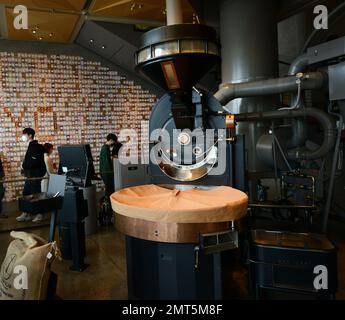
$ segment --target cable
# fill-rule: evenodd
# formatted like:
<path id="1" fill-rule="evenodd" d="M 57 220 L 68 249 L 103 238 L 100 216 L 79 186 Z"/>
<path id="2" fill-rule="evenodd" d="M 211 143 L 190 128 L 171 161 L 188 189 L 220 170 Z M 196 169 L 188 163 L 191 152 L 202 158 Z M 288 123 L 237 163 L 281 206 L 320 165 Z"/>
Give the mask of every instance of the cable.
<path id="1" fill-rule="evenodd" d="M 300 78 L 296 80 L 296 83 L 298 87 L 297 95 L 296 100 L 293 106 L 287 107 L 282 108 L 278 109 L 279 111 L 286 110 L 293 110 L 299 108 L 300 103 L 301 99 L 302 88 L 301 85 L 301 80 Z"/>

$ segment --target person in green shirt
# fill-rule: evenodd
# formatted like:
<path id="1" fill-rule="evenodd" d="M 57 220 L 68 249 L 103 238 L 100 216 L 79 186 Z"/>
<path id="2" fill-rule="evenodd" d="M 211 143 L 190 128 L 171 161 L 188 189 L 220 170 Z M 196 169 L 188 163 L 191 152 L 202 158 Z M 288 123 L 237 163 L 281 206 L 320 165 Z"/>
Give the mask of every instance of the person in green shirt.
<path id="1" fill-rule="evenodd" d="M 105 186 L 105 194 L 108 199 L 115 190 L 114 179 L 113 165 L 112 152 L 112 148 L 116 145 L 117 141 L 117 136 L 114 134 L 108 134 L 106 143 L 102 146 L 100 154 L 100 173 Z"/>

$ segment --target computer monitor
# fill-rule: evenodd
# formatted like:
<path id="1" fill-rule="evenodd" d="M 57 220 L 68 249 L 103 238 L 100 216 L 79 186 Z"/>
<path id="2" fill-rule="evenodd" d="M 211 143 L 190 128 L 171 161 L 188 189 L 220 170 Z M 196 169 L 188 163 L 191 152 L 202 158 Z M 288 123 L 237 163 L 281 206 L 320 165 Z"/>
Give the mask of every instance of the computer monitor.
<path id="1" fill-rule="evenodd" d="M 75 185 L 83 187 L 87 187 L 91 185 L 91 181 L 95 176 L 95 172 L 91 150 L 90 145 L 88 144 L 82 144 L 78 145 L 63 145 L 58 148 L 59 155 L 60 157 L 59 174 L 65 174 L 73 183 Z"/>

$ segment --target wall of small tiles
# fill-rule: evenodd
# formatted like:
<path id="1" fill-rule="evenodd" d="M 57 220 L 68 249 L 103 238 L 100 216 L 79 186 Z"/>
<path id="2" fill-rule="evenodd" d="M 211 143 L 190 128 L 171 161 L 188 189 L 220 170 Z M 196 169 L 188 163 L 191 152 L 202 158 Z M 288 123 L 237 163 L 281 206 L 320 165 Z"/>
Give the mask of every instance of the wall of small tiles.
<path id="1" fill-rule="evenodd" d="M 99 166 L 99 153 L 107 134 L 113 132 L 117 133 L 124 128 L 136 129 L 140 133 L 140 123 L 144 120 L 148 120 L 150 111 L 157 100 L 156 96 L 138 85 L 106 67 L 102 66 L 100 62 L 89 61 L 79 56 L 10 52 L 0 52 L 0 153 L 5 169 L 6 179 L 20 179 L 21 164 L 28 144 L 19 141 L 23 127 L 33 127 L 37 133 L 37 138 L 40 143 L 50 142 L 55 146 L 69 144 L 90 143 L 97 173 Z M 22 193 L 23 182 L 16 182 L 6 185 L 6 201 L 13 200 Z M 55 158 L 57 157 L 55 148 Z"/>

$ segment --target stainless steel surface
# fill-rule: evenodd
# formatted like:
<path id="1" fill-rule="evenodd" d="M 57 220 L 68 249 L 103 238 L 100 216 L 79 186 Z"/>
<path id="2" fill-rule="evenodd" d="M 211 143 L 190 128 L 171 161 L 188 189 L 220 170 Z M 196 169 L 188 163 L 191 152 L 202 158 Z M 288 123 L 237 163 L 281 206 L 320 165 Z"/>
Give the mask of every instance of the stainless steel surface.
<path id="1" fill-rule="evenodd" d="M 199 185 L 195 185 L 189 184 L 191 185 L 170 184 L 161 184 L 158 186 L 168 189 L 173 190 L 177 190 L 184 191 L 193 189 L 200 190 L 211 190 L 219 187 L 220 186 Z"/>
<path id="2" fill-rule="evenodd" d="M 169 159 L 165 152 L 162 152 L 162 160 L 159 164 L 160 169 L 168 176 L 173 179 L 179 181 L 194 181 L 199 179 L 207 175 L 212 169 L 216 163 L 218 158 L 213 155 L 217 154 L 217 149 L 213 146 L 206 154 L 196 158 L 197 162 L 194 164 L 180 164 Z"/>

